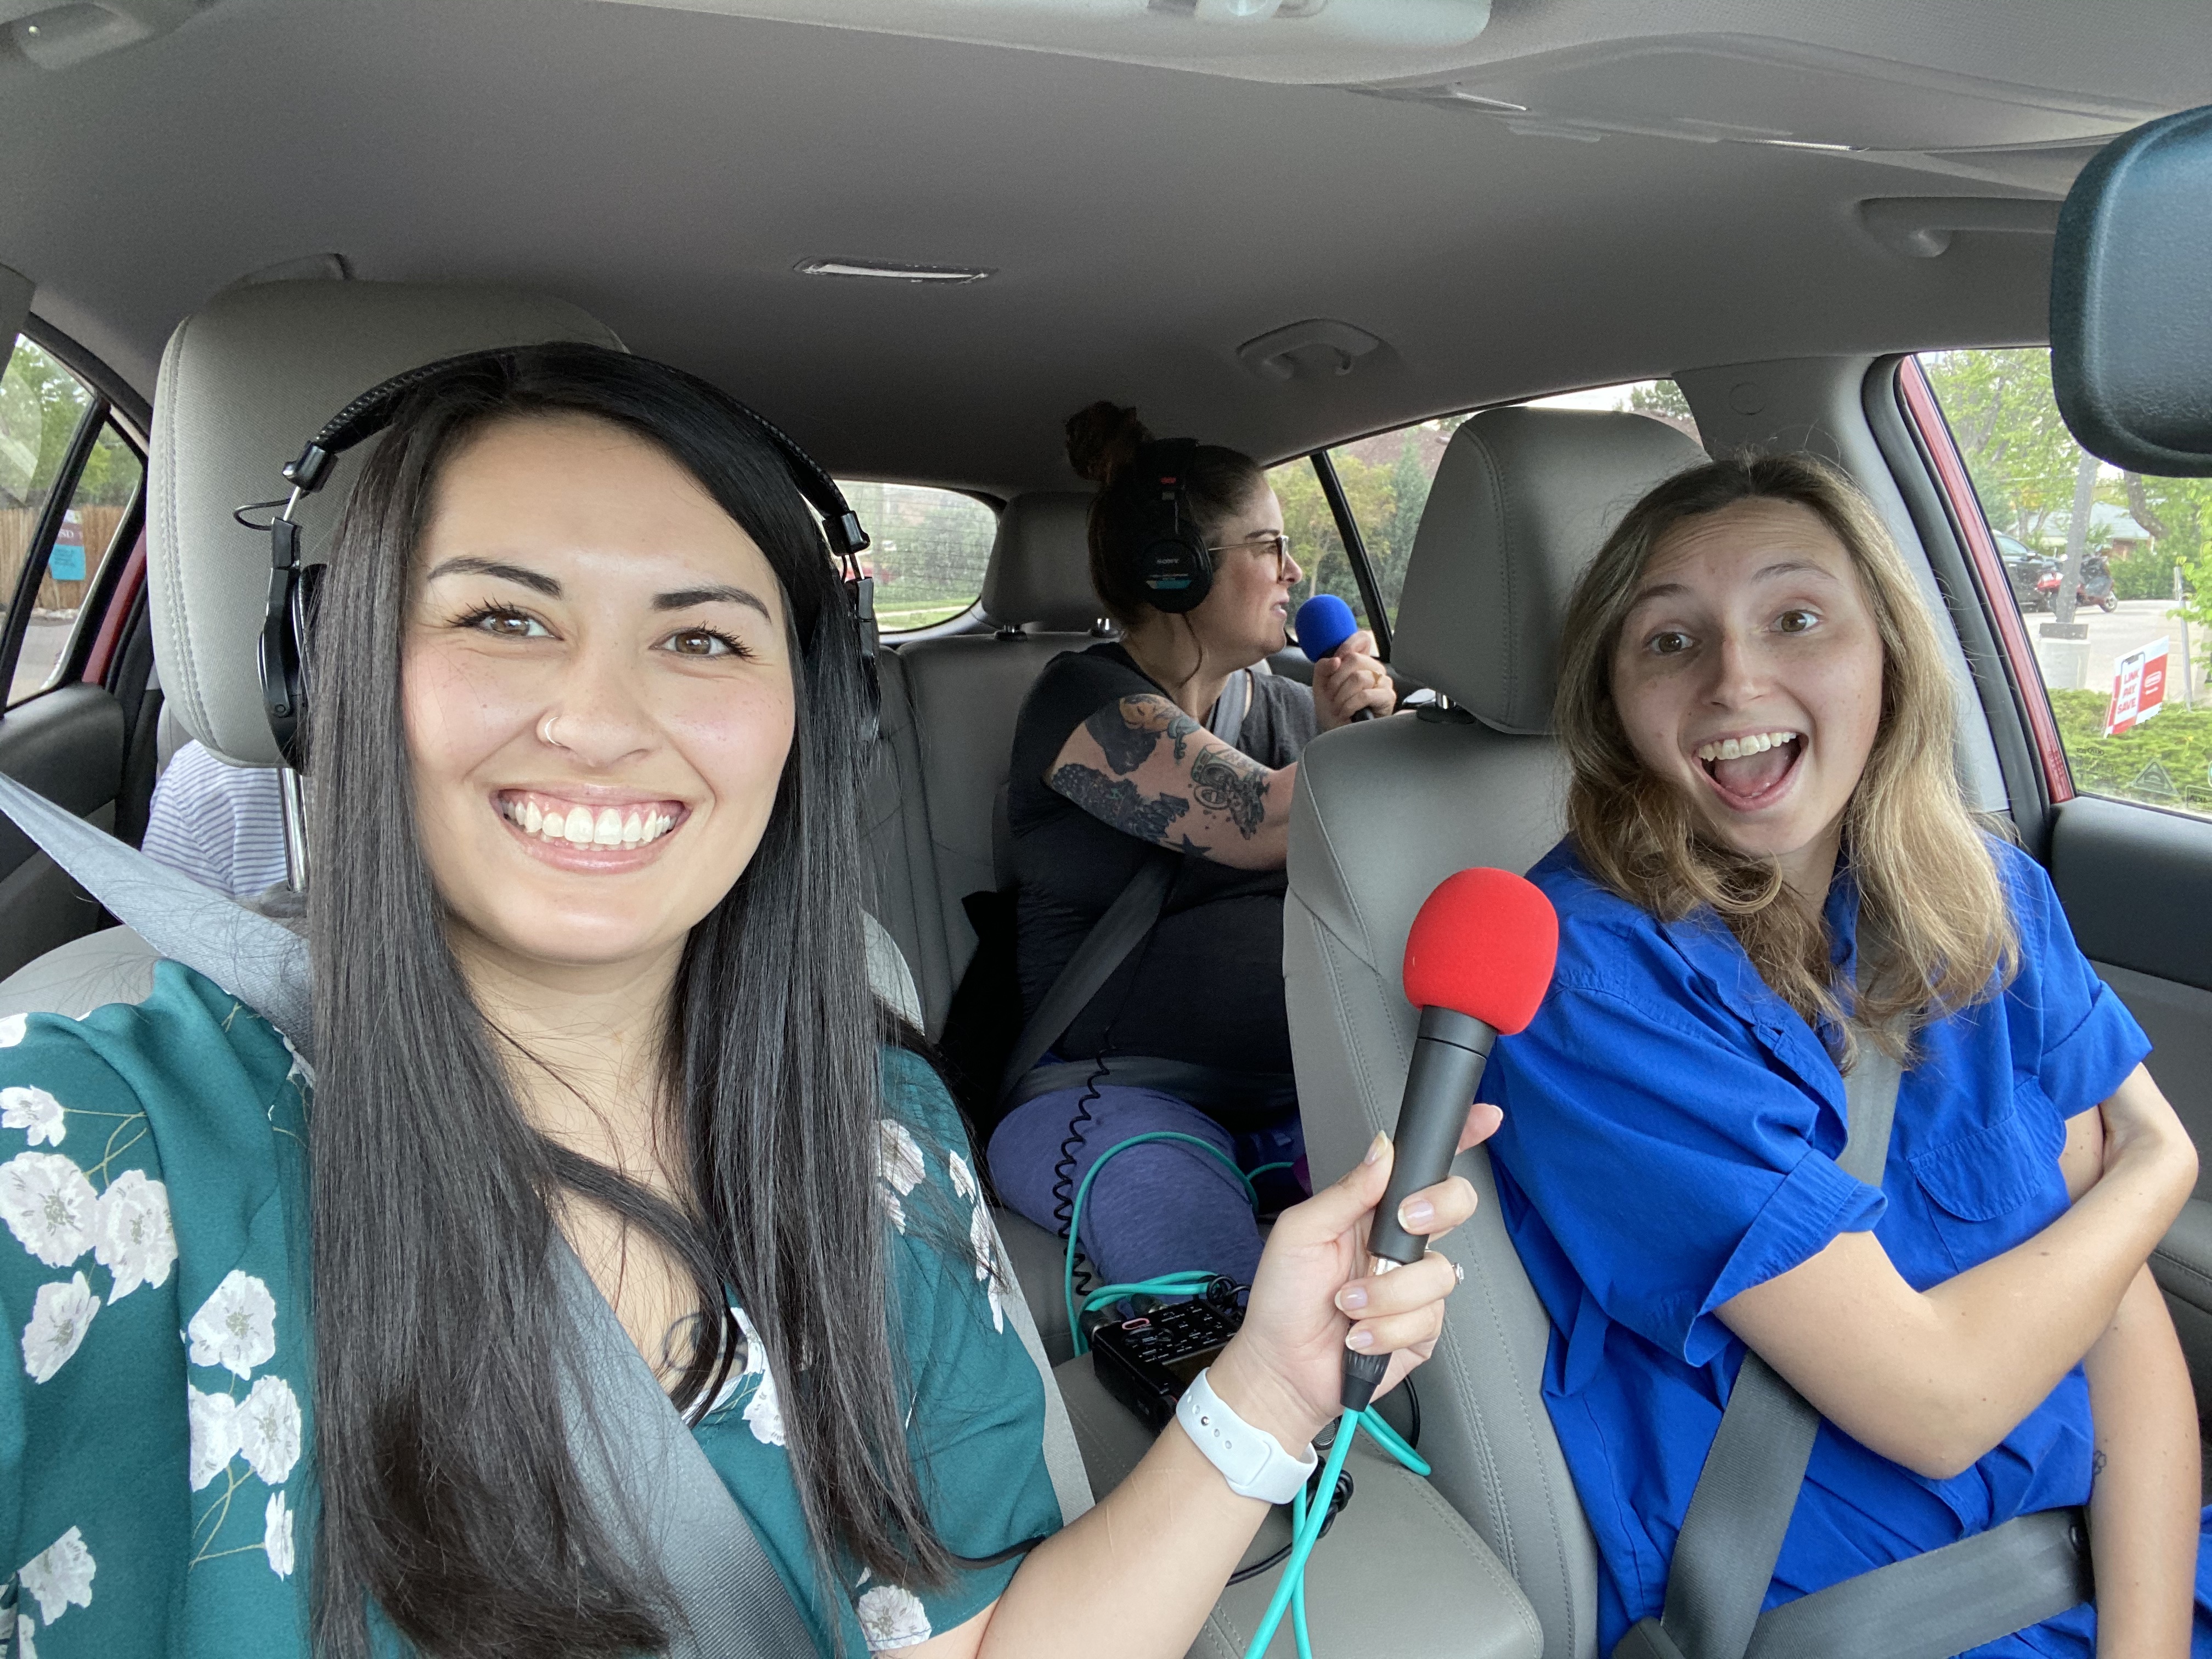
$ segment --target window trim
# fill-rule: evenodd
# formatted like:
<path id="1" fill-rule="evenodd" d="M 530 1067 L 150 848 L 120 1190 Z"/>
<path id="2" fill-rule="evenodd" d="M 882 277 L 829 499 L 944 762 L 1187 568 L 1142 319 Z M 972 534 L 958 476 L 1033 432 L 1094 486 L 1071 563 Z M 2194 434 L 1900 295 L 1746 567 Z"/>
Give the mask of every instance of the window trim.
<path id="1" fill-rule="evenodd" d="M 0 716 L 21 703 L 9 700 L 14 674 L 27 637 L 33 606 L 57 533 L 71 506 L 76 489 L 101 427 L 108 422 L 109 404 L 97 389 L 80 380 L 91 398 L 62 455 L 48 498 L 41 511 L 10 601 L 4 629 L 0 631 Z"/>
<path id="2" fill-rule="evenodd" d="M 1369 629 L 1376 641 L 1378 659 L 1387 664 L 1391 658 L 1391 629 L 1389 618 L 1382 604 L 1380 589 L 1370 567 L 1363 537 L 1341 484 L 1328 447 L 1310 453 L 1309 458 L 1329 507 L 1366 611 Z"/>
<path id="3" fill-rule="evenodd" d="M 2010 599 L 2010 585 L 1984 511 L 1932 388 L 1915 353 L 1899 358 L 1895 379 L 1899 404 L 1943 496 L 2009 673 L 2018 708 L 2026 718 L 2047 803 L 2052 807 L 2075 798 L 2077 793 L 2056 720 L 2018 605 Z"/>

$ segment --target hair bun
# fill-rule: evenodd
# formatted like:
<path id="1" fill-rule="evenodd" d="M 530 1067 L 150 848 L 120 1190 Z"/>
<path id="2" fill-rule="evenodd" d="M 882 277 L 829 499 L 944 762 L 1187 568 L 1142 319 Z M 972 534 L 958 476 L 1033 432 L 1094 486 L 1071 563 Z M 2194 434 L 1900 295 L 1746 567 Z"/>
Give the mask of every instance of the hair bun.
<path id="1" fill-rule="evenodd" d="M 1110 484 L 1152 438 L 1133 408 L 1115 405 L 1102 399 L 1072 416 L 1066 423 L 1066 451 L 1069 461 L 1079 477 L 1103 486 Z"/>

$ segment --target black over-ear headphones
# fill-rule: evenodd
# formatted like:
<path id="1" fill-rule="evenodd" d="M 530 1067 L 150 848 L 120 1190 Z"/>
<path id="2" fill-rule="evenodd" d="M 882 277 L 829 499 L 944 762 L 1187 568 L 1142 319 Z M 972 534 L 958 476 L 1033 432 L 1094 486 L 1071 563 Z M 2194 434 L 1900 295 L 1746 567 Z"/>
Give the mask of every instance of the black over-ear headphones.
<path id="1" fill-rule="evenodd" d="M 330 419 L 282 473 L 293 488 L 288 499 L 239 508 L 236 517 L 249 528 L 264 528 L 246 514 L 281 506 L 276 518 L 266 525 L 271 544 L 271 577 L 258 656 L 260 678 L 271 734 L 288 766 L 303 770 L 307 643 L 324 566 L 301 566 L 299 523 L 291 517 L 301 499 L 324 486 L 338 456 L 388 427 L 403 398 L 434 380 L 490 364 L 512 362 L 525 347 L 469 352 L 423 365 L 390 378 L 357 397 Z M 831 477 L 781 428 L 712 384 L 679 371 L 673 371 L 761 434 L 780 454 L 794 485 L 817 515 L 833 555 L 843 566 L 846 592 L 858 636 L 866 704 L 863 741 L 872 741 L 877 729 L 880 696 L 872 578 L 862 573 L 858 556 L 871 539 Z"/>
<path id="2" fill-rule="evenodd" d="M 1214 579 L 1214 561 L 1201 530 L 1188 509 L 1186 490 L 1188 467 L 1199 446 L 1195 440 L 1182 439 L 1148 443 L 1133 459 L 1141 503 L 1140 534 L 1143 538 L 1136 570 L 1148 601 L 1158 610 L 1172 614 L 1188 613 L 1204 602 Z"/>

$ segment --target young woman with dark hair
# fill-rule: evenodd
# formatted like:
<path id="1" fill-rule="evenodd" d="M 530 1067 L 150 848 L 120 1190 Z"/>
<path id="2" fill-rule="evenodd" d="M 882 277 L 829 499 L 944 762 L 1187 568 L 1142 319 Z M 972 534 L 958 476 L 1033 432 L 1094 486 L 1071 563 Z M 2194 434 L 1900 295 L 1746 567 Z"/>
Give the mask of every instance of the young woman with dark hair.
<path id="1" fill-rule="evenodd" d="M 1155 442 L 1131 410 L 1102 402 L 1068 421 L 1067 453 L 1078 473 L 1099 483 L 1089 520 L 1090 574 L 1103 608 L 1122 624 L 1121 638 L 1054 659 L 1024 702 L 1012 747 L 1007 812 L 1019 883 L 1018 957 L 1025 1009 L 1033 1013 L 1082 940 L 1148 860 L 1182 855 L 1158 921 L 1014 1092 L 988 1143 L 993 1176 L 1009 1204 L 1040 1225 L 1066 1234 L 1074 1193 L 1110 1148 L 1139 1133 L 1167 1132 L 1194 1139 L 1140 1144 L 1101 1167 L 1079 1218 L 1084 1250 L 1110 1282 L 1130 1283 L 1174 1271 L 1207 1271 L 1244 1284 L 1261 1255 L 1261 1233 L 1242 1169 L 1268 1209 L 1301 1195 L 1304 1172 L 1279 967 L 1287 824 L 1300 751 L 1315 733 L 1394 707 L 1393 687 L 1364 629 L 1315 666 L 1313 686 L 1255 671 L 1285 644 L 1291 592 L 1303 574 L 1283 530 L 1282 507 L 1251 459 L 1218 446 Z M 1167 498 L 1209 552 L 1212 586 L 1195 608 L 1170 610 L 1146 580 Z M 1217 734 L 1222 708 L 1240 706 L 1241 725 Z"/>
<path id="2" fill-rule="evenodd" d="M 310 933 L 319 1076 L 249 1007 L 173 962 L 143 1005 L 0 1024 L 0 1299 L 23 1355 L 0 1398 L 0 1543 L 19 1564 L 3 1610 L 25 1656 L 435 1655 L 568 1659 L 663 1650 L 679 1632 L 656 1565 L 628 1558 L 570 1454 L 589 1386 L 562 1296 L 572 1248 L 746 1516 L 823 1652 L 1182 1654 L 1262 1516 L 1173 1427 L 1118 1491 L 1064 1531 L 1041 1458 L 1042 1387 L 1006 1312 L 991 1231 L 956 1112 L 866 984 L 857 811 L 865 698 L 855 628 L 822 542 L 778 454 L 712 390 L 676 370 L 594 348 L 547 345 L 434 376 L 410 395 L 364 469 L 335 538 L 313 655 Z M 1293 1449 L 1332 1413 L 1346 1340 L 1417 1364 L 1437 1333 L 1447 1264 L 1359 1280 L 1363 1222 L 1389 1168 L 1379 1155 L 1279 1224 L 1244 1331 L 1212 1370 L 1219 1400 Z M 1457 1182 L 1431 1190 L 1437 1231 L 1468 1213 L 1473 1193 Z"/>
<path id="3" fill-rule="evenodd" d="M 2096 1600 L 1973 1649 L 1978 1656 L 2179 1656 L 2191 1650 L 2191 1589 L 2200 1583 L 2197 1417 L 2188 1374 L 2147 1258 L 2194 1184 L 2196 1152 L 2146 1068 L 2144 1035 L 2078 950 L 2045 872 L 1966 807 L 1954 768 L 1954 686 L 1921 590 L 1871 507 L 1838 472 L 1809 457 L 1718 460 L 1661 484 L 1630 511 L 1579 583 L 1566 615 L 1556 726 L 1571 766 L 1568 838 L 1532 872 L 1562 920 L 1558 975 L 1536 1021 L 1498 1046 L 1484 1091 L 1505 1113 L 1493 1160 L 1504 1219 L 1555 1327 L 1545 1397 L 1600 1550 L 1600 1650 L 1662 1607 L 1678 1533 L 1747 1353 L 1756 1352 L 1824 1419 L 1765 1599 L 1770 1607 L 2041 1512 L 2087 1506 Z M 1880 1184 L 1845 1173 L 1845 1075 L 1879 1054 L 1905 1066 Z M 2192 1651 L 2212 1655 L 2212 1625 L 2197 1613 Z"/>

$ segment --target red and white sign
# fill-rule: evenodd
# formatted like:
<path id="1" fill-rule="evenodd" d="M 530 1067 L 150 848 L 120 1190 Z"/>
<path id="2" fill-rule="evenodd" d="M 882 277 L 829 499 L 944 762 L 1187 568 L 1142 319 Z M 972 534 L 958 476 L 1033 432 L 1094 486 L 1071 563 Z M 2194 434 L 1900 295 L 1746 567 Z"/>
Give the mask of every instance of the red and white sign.
<path id="1" fill-rule="evenodd" d="M 2116 665 L 2114 684 L 2105 729 L 2106 736 L 2118 736 L 2155 715 L 2163 705 L 2170 647 L 2169 639 L 2161 637 L 2118 659 Z"/>

